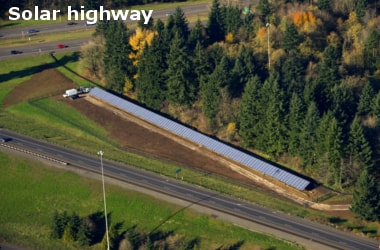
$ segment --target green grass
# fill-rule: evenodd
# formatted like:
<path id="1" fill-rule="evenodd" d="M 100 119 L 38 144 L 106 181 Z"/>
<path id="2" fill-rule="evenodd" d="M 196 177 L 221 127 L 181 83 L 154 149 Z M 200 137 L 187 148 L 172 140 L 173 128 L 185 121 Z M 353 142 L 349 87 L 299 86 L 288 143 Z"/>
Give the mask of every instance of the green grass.
<path id="1" fill-rule="evenodd" d="M 53 240 L 49 238 L 49 227 L 51 223 L 52 215 L 55 210 L 61 211 L 76 212 L 82 217 L 102 210 L 103 205 L 101 183 L 97 181 L 84 178 L 72 173 L 45 167 L 39 163 L 0 153 L 0 169 L 2 174 L 0 178 L 0 190 L 7 191 L 2 193 L 2 206 L 0 206 L 0 240 L 22 245 L 26 247 L 37 249 L 73 249 L 73 246 L 65 245 L 59 240 Z M 265 249 L 273 247 L 280 249 L 300 249 L 299 247 L 271 237 L 252 232 L 194 212 L 188 209 L 172 205 L 145 195 L 106 184 L 108 210 L 111 214 L 111 223 L 123 222 L 123 228 L 128 229 L 136 224 L 138 231 L 147 233 L 159 226 L 158 230 L 162 232 L 173 231 L 176 235 L 192 239 L 199 237 L 202 249 L 214 249 L 219 246 L 228 246 L 240 241 L 244 242 L 242 249 L 252 249 L 258 245 Z M 100 245 L 95 245 L 90 249 L 100 249 Z"/>

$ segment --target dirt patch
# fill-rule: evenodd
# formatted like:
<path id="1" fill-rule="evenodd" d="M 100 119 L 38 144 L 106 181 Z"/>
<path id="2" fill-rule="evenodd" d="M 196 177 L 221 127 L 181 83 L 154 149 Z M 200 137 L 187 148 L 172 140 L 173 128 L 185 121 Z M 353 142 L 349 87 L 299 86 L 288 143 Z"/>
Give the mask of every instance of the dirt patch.
<path id="1" fill-rule="evenodd" d="M 146 128 L 134 122 L 129 120 L 117 113 L 105 108 L 99 108 L 99 106 L 91 102 L 87 101 L 87 97 L 77 99 L 74 101 L 57 96 L 56 99 L 64 102 L 74 107 L 87 117 L 106 129 L 109 133 L 109 137 L 118 143 L 122 149 L 134 152 L 183 166 L 199 169 L 207 173 L 213 173 L 240 182 L 252 185 L 256 184 L 252 180 L 235 172 L 226 165 L 202 154 L 168 138 L 166 136 Z"/>
<path id="2" fill-rule="evenodd" d="M 77 85 L 68 79 L 58 71 L 55 69 L 46 69 L 42 71 L 33 75 L 30 79 L 19 85 L 14 88 L 6 97 L 3 103 L 4 107 L 8 107 L 26 100 L 34 99 L 35 98 L 46 97 L 55 95 L 62 94 L 68 89 L 77 87 Z"/>

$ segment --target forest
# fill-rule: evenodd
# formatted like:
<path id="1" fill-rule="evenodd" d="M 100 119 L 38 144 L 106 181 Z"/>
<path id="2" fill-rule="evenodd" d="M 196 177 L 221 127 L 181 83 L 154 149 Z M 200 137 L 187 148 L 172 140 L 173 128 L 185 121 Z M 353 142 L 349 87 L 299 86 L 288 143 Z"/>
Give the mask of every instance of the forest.
<path id="1" fill-rule="evenodd" d="M 80 64 L 82 73 L 102 82 L 106 88 L 136 100 L 152 109 L 166 114 L 200 131 L 259 154 L 309 176 L 335 190 L 353 192 L 354 198 L 353 210 L 370 220 L 379 219 L 380 205 L 379 186 L 377 180 L 379 176 L 380 68 L 380 31 L 379 2 L 372 0 L 355 0 L 279 1 L 259 0 L 257 5 L 246 7 L 230 2 L 226 4 L 213 0 L 207 19 L 190 25 L 181 9 L 177 8 L 165 21 L 155 20 L 147 25 L 139 23 L 136 29 L 128 29 L 124 23 L 116 21 L 99 22 L 92 40 L 82 47 Z M 364 209 L 360 204 L 371 204 Z"/>

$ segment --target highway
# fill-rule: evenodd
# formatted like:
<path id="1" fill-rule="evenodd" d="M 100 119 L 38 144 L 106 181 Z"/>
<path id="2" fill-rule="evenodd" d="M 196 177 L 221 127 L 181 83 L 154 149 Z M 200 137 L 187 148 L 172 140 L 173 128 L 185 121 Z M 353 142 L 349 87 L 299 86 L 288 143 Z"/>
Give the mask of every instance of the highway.
<path id="1" fill-rule="evenodd" d="M 128 183 L 168 195 L 180 199 L 220 212 L 248 221 L 254 222 L 266 227 L 269 227 L 319 244 L 327 249 L 378 249 L 379 243 L 373 240 L 340 231 L 328 226 L 323 225 L 300 218 L 291 216 L 251 204 L 232 197 L 227 196 L 195 186 L 192 186 L 180 181 L 169 179 L 160 175 L 144 171 L 122 164 L 106 160 L 104 160 L 104 171 L 106 176 Z M 0 132 L 0 137 L 11 138 L 6 144 L 29 149 L 32 151 L 55 158 L 68 163 L 67 167 L 74 168 L 80 168 L 89 171 L 99 173 L 99 169 L 100 161 L 94 148 L 94 155 L 89 155 L 62 147 L 37 140 L 2 129 Z"/>
<path id="2" fill-rule="evenodd" d="M 89 38 L 82 38 L 84 39 L 68 40 L 60 42 L 43 43 L 26 45 L 4 48 L 0 48 L 0 60 L 3 60 L 14 57 L 28 56 L 37 54 L 71 50 L 72 51 L 79 51 L 82 44 L 86 42 Z M 85 26 L 85 21 L 75 21 L 76 24 L 72 25 L 68 25 L 67 22 L 54 23 L 50 23 L 24 27 L 0 29 L 0 45 L 2 40 L 12 38 L 28 39 L 27 30 L 32 29 L 38 30 L 38 32 L 30 35 L 30 40 L 38 39 L 38 35 L 45 34 L 60 33 L 78 30 L 95 29 L 95 26 Z M 210 5 L 209 3 L 202 3 L 202 4 L 183 6 L 181 8 L 186 16 L 193 16 L 205 14 L 209 11 Z M 155 10 L 152 15 L 153 19 L 165 19 L 169 15 L 174 12 L 174 9 L 166 9 L 162 10 Z M 60 43 L 68 47 L 64 49 L 58 49 L 56 45 Z M 10 54 L 12 50 L 16 50 L 22 52 L 22 53 L 14 55 Z M 129 20 L 126 24 L 131 23 Z"/>

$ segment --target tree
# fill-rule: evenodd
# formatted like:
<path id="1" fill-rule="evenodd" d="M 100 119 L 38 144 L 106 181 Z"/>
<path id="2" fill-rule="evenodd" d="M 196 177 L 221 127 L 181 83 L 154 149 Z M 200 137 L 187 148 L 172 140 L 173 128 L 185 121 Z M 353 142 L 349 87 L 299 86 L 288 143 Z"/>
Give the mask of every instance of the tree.
<path id="1" fill-rule="evenodd" d="M 209 75 L 211 72 L 211 67 L 209 67 L 209 60 L 207 55 L 205 52 L 205 50 L 201 44 L 202 43 L 198 41 L 195 48 L 193 60 L 193 65 L 194 69 L 195 79 L 194 78 L 196 89 L 198 89 L 201 81 L 201 77 L 204 76 Z"/>
<path id="2" fill-rule="evenodd" d="M 326 132 L 327 148 L 329 164 L 329 171 L 331 178 L 328 180 L 337 187 L 341 189 L 342 173 L 342 169 L 341 162 L 343 154 L 342 141 L 342 130 L 339 126 L 338 121 L 334 118 L 333 118 L 327 131 Z"/>
<path id="3" fill-rule="evenodd" d="M 330 10 L 331 6 L 330 8 L 330 0 L 318 0 L 317 5 L 317 7 L 321 10 L 328 10 L 326 11 Z"/>
<path id="4" fill-rule="evenodd" d="M 289 113 L 287 117 L 288 131 L 288 151 L 290 155 L 295 156 L 300 154 L 301 139 L 302 123 L 303 119 L 305 115 L 305 109 L 303 101 L 294 91 L 293 93 L 290 101 L 289 108 Z"/>
<path id="5" fill-rule="evenodd" d="M 359 178 L 355 186 L 353 194 L 353 199 L 351 209 L 352 213 L 353 212 L 361 219 L 369 221 L 376 221 L 380 220 L 380 189 L 378 184 L 373 176 L 368 173 L 368 172 L 365 168 L 361 173 Z"/>
<path id="6" fill-rule="evenodd" d="M 229 90 L 232 96 L 240 96 L 243 90 L 245 85 L 251 77 L 252 78 L 256 73 L 256 61 L 253 55 L 253 50 L 248 47 L 243 46 L 240 50 L 238 55 L 235 61 L 234 66 L 232 70 L 232 82 Z"/>
<path id="7" fill-rule="evenodd" d="M 224 22 L 222 12 L 220 7 L 219 0 L 213 0 L 212 3 L 211 9 L 209 13 L 207 27 L 208 34 L 209 36 L 209 40 L 210 44 L 214 43 L 215 42 L 220 41 L 224 39 L 225 32 L 224 31 Z"/>
<path id="8" fill-rule="evenodd" d="M 302 123 L 300 139 L 301 145 L 300 149 L 301 151 L 301 156 L 303 159 L 303 166 L 309 166 L 315 164 L 316 159 L 315 158 L 315 148 L 317 141 L 316 132 L 319 122 L 319 113 L 315 103 L 311 102 L 308 107 L 305 117 Z"/>
<path id="9" fill-rule="evenodd" d="M 259 148 L 273 157 L 277 157 L 286 150 L 286 123 L 284 115 L 284 98 L 283 91 L 280 89 L 278 84 L 279 80 L 279 75 L 273 72 L 270 76 L 264 83 L 262 88 L 260 92 L 261 100 L 264 101 L 265 99 L 265 113 L 262 118 L 263 120 L 261 128 L 261 133 L 258 134 L 257 143 Z"/>
<path id="10" fill-rule="evenodd" d="M 303 60 L 297 56 L 296 52 L 294 51 L 290 51 L 284 62 L 282 63 L 281 72 L 281 86 L 288 92 L 287 94 L 288 96 L 292 95 L 293 91 L 300 95 L 303 93 L 304 87 L 304 75 L 305 67 L 303 64 Z"/>
<path id="11" fill-rule="evenodd" d="M 162 102 L 165 97 L 166 76 L 164 74 L 167 68 L 166 61 L 166 57 L 161 45 L 162 41 L 159 36 L 155 36 L 152 41 L 152 45 L 148 47 L 147 44 L 142 54 L 140 57 L 140 61 L 138 65 L 138 77 L 136 80 L 136 84 L 137 96 L 139 100 L 147 105 L 147 106 L 157 110 L 160 109 Z"/>
<path id="12" fill-rule="evenodd" d="M 346 151 L 347 157 L 347 163 L 345 166 L 344 176 L 348 185 L 356 182 L 362 170 L 366 168 L 367 171 L 371 171 L 373 166 L 372 155 L 372 150 L 368 142 L 365 137 L 363 129 L 361 125 L 358 117 L 356 116 L 351 124 L 350 129 L 348 144 Z"/>
<path id="13" fill-rule="evenodd" d="M 315 80 L 314 95 L 314 100 L 317 104 L 320 111 L 322 113 L 326 112 L 332 101 L 332 98 L 330 90 L 339 83 L 340 77 L 338 68 L 339 64 L 340 53 L 339 53 L 338 49 L 333 46 L 329 45 L 324 49 L 322 61 L 318 69 L 318 75 Z"/>
<path id="14" fill-rule="evenodd" d="M 355 0 L 355 11 L 358 18 L 361 19 L 363 17 L 364 17 L 366 9 L 367 9 L 368 1 L 369 0 Z"/>
<path id="15" fill-rule="evenodd" d="M 294 23 L 290 23 L 286 22 L 284 36 L 283 34 L 282 47 L 283 49 L 288 52 L 292 50 L 296 50 L 298 46 L 302 41 L 303 39 L 301 35 L 298 31 L 297 28 Z"/>
<path id="16" fill-rule="evenodd" d="M 373 114 L 377 119 L 378 124 L 380 121 L 380 93 L 379 91 L 373 100 L 372 107 L 372 112 Z"/>
<path id="17" fill-rule="evenodd" d="M 188 26 L 188 22 L 183 11 L 180 7 L 177 7 L 171 17 L 173 17 L 173 25 L 170 31 L 171 33 L 171 37 L 174 37 L 177 32 L 179 36 L 179 37 L 187 41 L 188 37 L 190 32 Z"/>
<path id="18" fill-rule="evenodd" d="M 255 145 L 255 140 L 258 135 L 257 126 L 262 117 L 260 107 L 259 91 L 261 86 L 262 85 L 258 76 L 253 76 L 255 77 L 250 78 L 245 86 L 240 105 L 238 120 L 239 120 L 239 134 L 242 138 L 244 145 L 250 147 Z"/>
<path id="19" fill-rule="evenodd" d="M 364 54 L 364 63 L 365 67 L 373 71 L 380 67 L 380 41 L 380 32 L 375 29 L 374 29 L 370 31 L 370 32 L 365 43 Z"/>
<path id="20" fill-rule="evenodd" d="M 127 30 L 125 24 L 121 21 L 107 21 L 106 24 L 107 24 L 104 32 L 105 36 L 105 55 L 103 60 L 104 62 L 104 72 L 108 88 L 117 92 L 118 93 L 122 93 L 125 82 L 126 75 L 127 76 L 133 75 L 132 61 L 129 57 L 131 50 L 129 43 L 129 38 Z"/>
<path id="21" fill-rule="evenodd" d="M 222 11 L 224 19 L 224 28 L 225 34 L 229 33 L 236 34 L 241 26 L 242 25 L 242 21 L 241 16 L 242 10 L 236 6 L 226 5 L 228 6 L 223 6 L 221 11 Z"/>
<path id="22" fill-rule="evenodd" d="M 192 29 L 189 35 L 187 43 L 189 50 L 189 51 L 193 51 L 198 43 L 203 47 L 206 45 L 206 40 L 204 30 L 204 28 L 200 19 L 198 19 L 195 25 Z"/>
<path id="23" fill-rule="evenodd" d="M 360 115 L 368 115 L 371 111 L 372 103 L 375 96 L 375 93 L 370 83 L 368 82 L 367 82 L 363 89 L 361 94 L 360 97 L 357 109 L 357 113 Z"/>
<path id="24" fill-rule="evenodd" d="M 182 105 L 185 104 L 189 105 L 194 101 L 195 97 L 196 89 L 196 85 L 194 84 L 194 80 L 191 62 L 186 51 L 186 47 L 182 38 L 181 38 L 177 32 L 170 46 L 170 51 L 168 57 L 168 68 L 166 72 L 167 82 L 167 97 L 171 102 Z"/>
<path id="25" fill-rule="evenodd" d="M 148 29 L 142 29 L 138 27 L 133 35 L 131 35 L 129 39 L 129 43 L 131 47 L 131 52 L 129 55 L 129 57 L 132 61 L 135 66 L 138 64 L 138 60 L 141 55 L 146 44 L 150 45 L 152 41 L 155 34 L 152 30 Z"/>
<path id="26" fill-rule="evenodd" d="M 256 7 L 257 11 L 259 12 L 263 19 L 263 20 L 268 21 L 269 16 L 272 12 L 271 8 L 272 8 L 268 0 L 259 0 L 259 1 Z"/>

